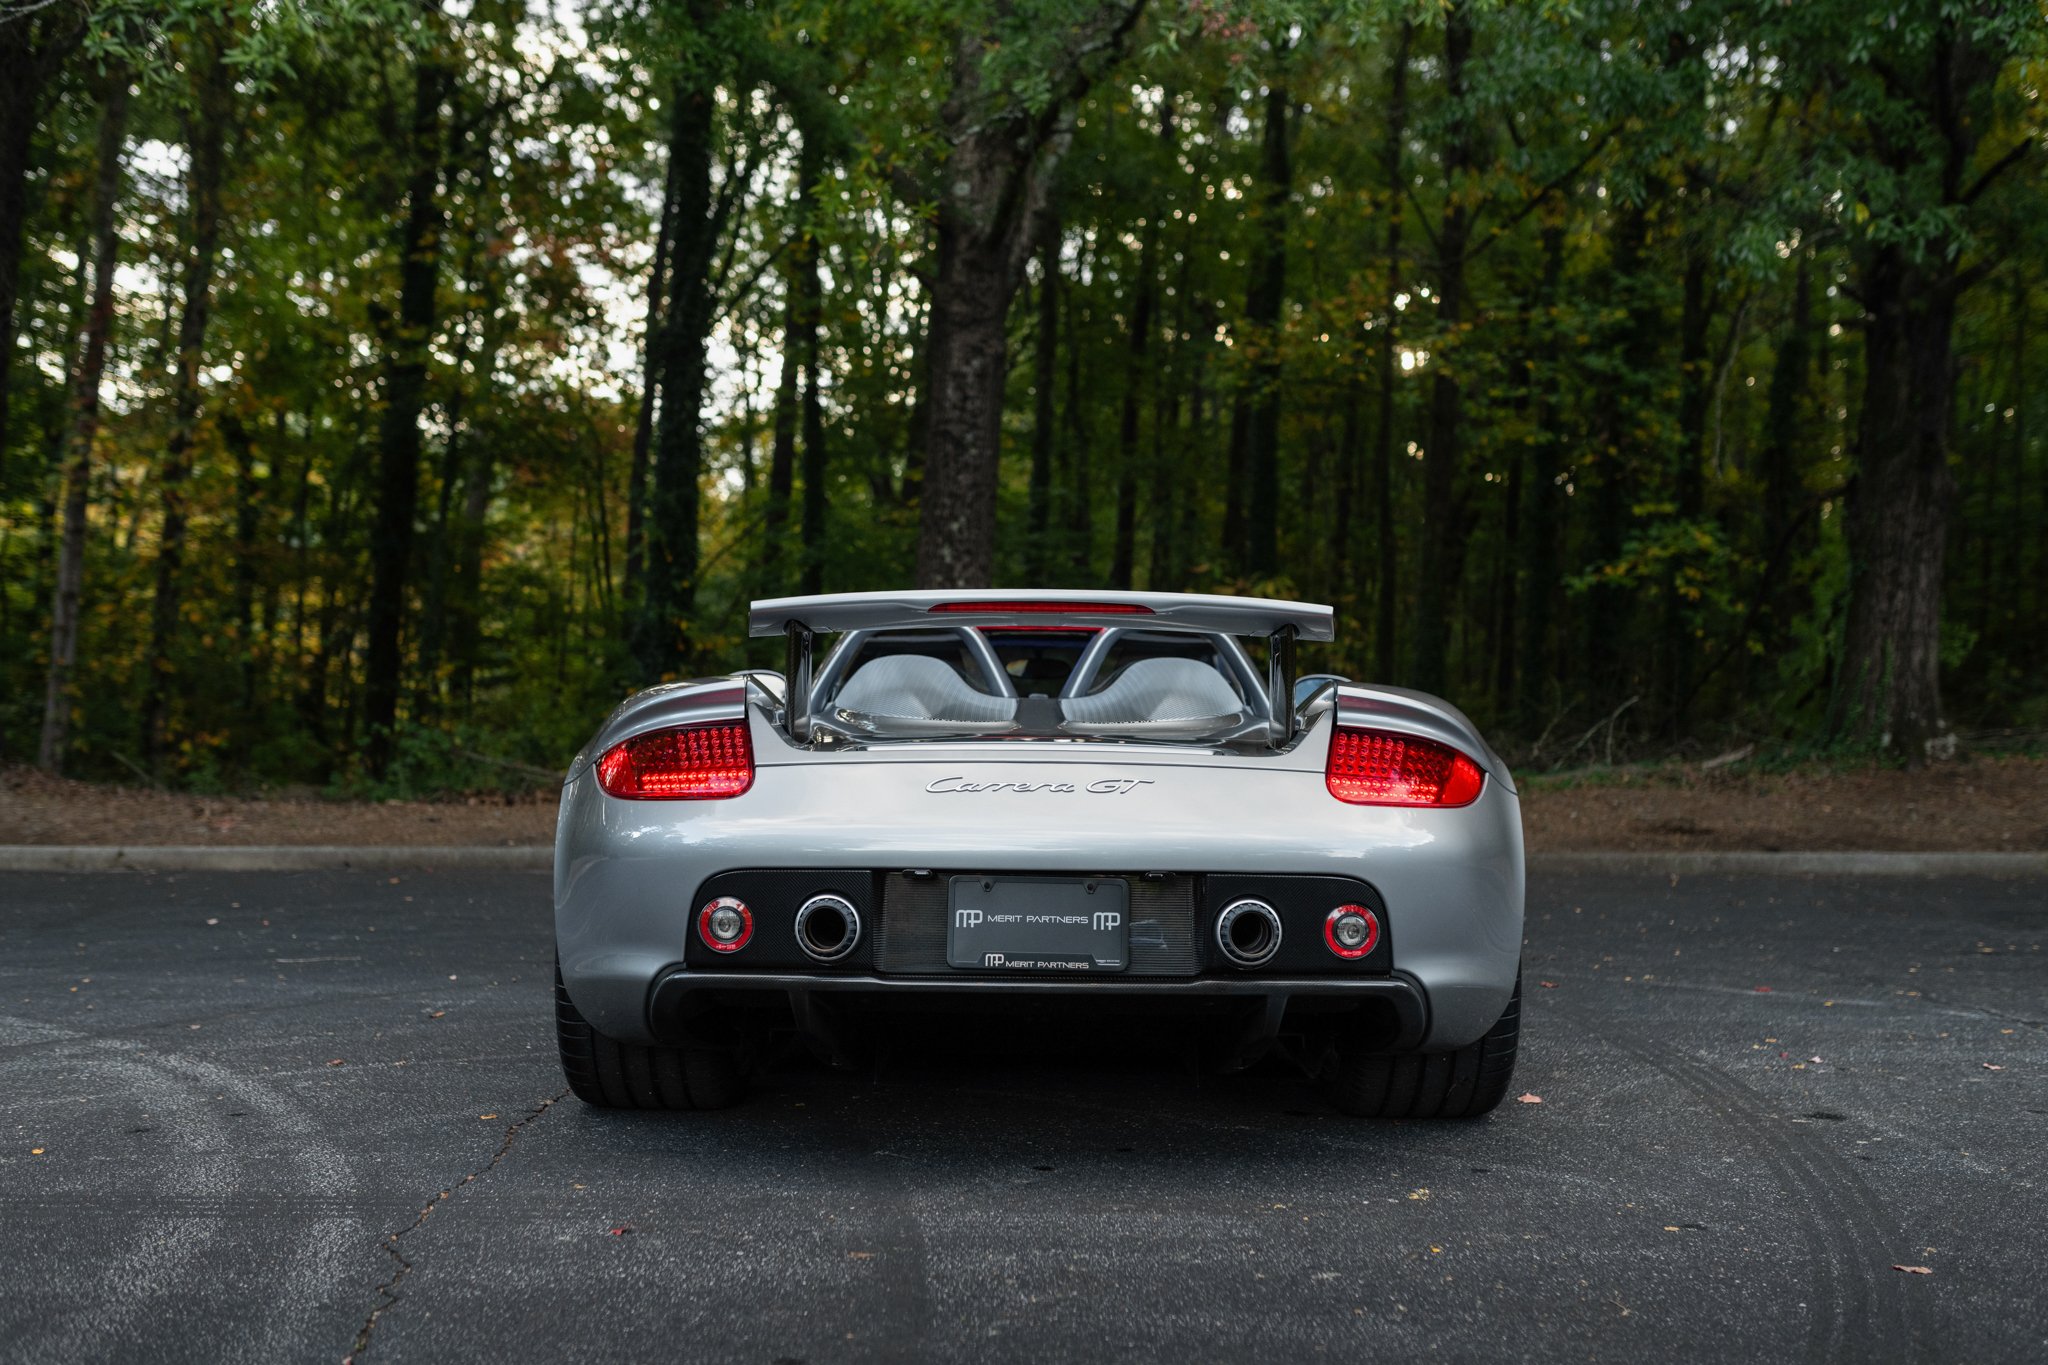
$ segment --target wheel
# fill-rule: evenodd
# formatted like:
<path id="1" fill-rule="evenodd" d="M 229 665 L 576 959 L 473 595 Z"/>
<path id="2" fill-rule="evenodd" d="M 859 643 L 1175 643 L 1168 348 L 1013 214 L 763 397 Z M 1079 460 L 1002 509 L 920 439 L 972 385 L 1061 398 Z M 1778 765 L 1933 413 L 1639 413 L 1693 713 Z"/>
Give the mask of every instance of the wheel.
<path id="1" fill-rule="evenodd" d="M 1493 1110 L 1504 1098 L 1512 1077 L 1518 1049 L 1521 984 L 1519 971 L 1514 990 L 1502 1015 L 1481 1039 L 1452 1053 L 1390 1054 L 1348 1049 L 1340 1044 L 1325 1065 L 1324 1080 L 1331 1103 L 1349 1115 L 1391 1119 L 1476 1118 Z"/>
<path id="2" fill-rule="evenodd" d="M 572 1092 L 589 1105 L 608 1108 L 686 1110 L 723 1109 L 737 1102 L 743 1091 L 743 1074 L 737 1053 L 731 1048 L 696 1045 L 677 1047 L 619 1042 L 598 1032 L 581 1015 L 566 992 L 557 961 L 555 991 L 558 1044 L 564 1073 Z"/>

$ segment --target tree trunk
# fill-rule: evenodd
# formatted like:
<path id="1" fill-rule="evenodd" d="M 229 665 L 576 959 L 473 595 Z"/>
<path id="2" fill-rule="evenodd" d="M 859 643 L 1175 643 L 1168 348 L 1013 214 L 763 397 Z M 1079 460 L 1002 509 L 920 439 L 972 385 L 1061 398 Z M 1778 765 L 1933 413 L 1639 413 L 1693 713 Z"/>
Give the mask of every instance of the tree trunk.
<path id="1" fill-rule="evenodd" d="M 1058 442 L 1055 387 L 1057 382 L 1061 232 L 1057 212 L 1048 211 L 1041 233 L 1040 252 L 1041 279 L 1039 284 L 1033 371 L 1034 385 L 1034 423 L 1024 564 L 1028 580 L 1035 585 L 1047 582 L 1052 560 L 1048 543 L 1055 454 Z"/>
<path id="2" fill-rule="evenodd" d="M 782 572 L 790 509 L 794 498 L 798 434 L 802 408 L 801 364 L 794 341 L 798 330 L 799 301 L 794 272 L 786 272 L 785 286 L 788 291 L 784 308 L 784 340 L 778 365 L 778 377 L 771 420 L 771 446 L 758 566 L 762 590 L 775 595 L 786 590 Z"/>
<path id="3" fill-rule="evenodd" d="M 951 92 L 940 114 L 941 143 L 951 148 L 938 178 L 935 266 L 929 335 L 931 395 L 917 562 L 918 583 L 925 587 L 984 586 L 992 580 L 1001 413 L 1007 380 L 1007 314 L 1048 205 L 1051 180 L 1071 138 L 1068 111 L 1085 95 L 1104 65 L 1083 60 L 1100 51 L 1114 59 L 1142 10 L 1144 0 L 1103 0 L 1088 18 L 1070 27 L 1065 51 L 1049 65 L 1053 87 L 1040 110 L 1031 113 L 982 88 L 989 34 L 965 28 L 954 45 Z"/>
<path id="4" fill-rule="evenodd" d="M 659 229 L 650 271 L 644 325 L 642 384 L 636 416 L 627 491 L 627 529 L 625 579 L 629 598 L 637 591 L 643 577 L 646 502 L 651 441 L 659 395 L 659 377 L 661 372 L 662 308 L 677 209 L 676 169 L 672 161 L 667 168 Z"/>
<path id="5" fill-rule="evenodd" d="M 235 467 L 235 512 L 232 556 L 233 614 L 239 651 L 241 680 L 240 703 L 244 716 L 251 715 L 255 704 L 260 642 L 257 629 L 256 601 L 261 574 L 257 560 L 262 511 L 262 485 L 256 474 L 256 454 L 253 439 L 239 413 L 231 410 L 224 414 L 221 428 Z M 240 756 L 246 757 L 246 747 L 253 735 L 245 728 L 235 735 Z"/>
<path id="6" fill-rule="evenodd" d="M 657 427 L 647 523 L 645 582 L 633 633 L 634 654 L 648 682 L 678 675 L 693 656 L 692 624 L 700 556 L 699 542 L 700 484 L 703 468 L 701 413 L 705 383 L 707 336 L 714 309 L 710 273 L 717 235 L 712 180 L 715 90 L 707 72 L 678 84 L 673 98 L 674 123 L 669 154 L 677 178 L 678 206 L 662 342 L 661 410 Z"/>
<path id="7" fill-rule="evenodd" d="M 1762 457 L 1764 490 L 1761 554 L 1766 561 L 1783 553 L 1781 549 L 1796 533 L 1794 525 L 1802 501 L 1803 473 L 1798 460 L 1809 444 L 1814 333 L 1812 287 L 1812 250 L 1802 249 L 1798 256 L 1788 321 L 1776 346 L 1766 402 L 1765 435 Z M 1761 639 L 1765 658 L 1774 660 L 1784 643 L 1794 611 L 1793 586 L 1777 574 L 1760 589 L 1770 596 L 1762 611 Z"/>
<path id="8" fill-rule="evenodd" d="M 1252 579 L 1262 583 L 1279 575 L 1278 515 L 1279 511 L 1279 434 L 1281 387 L 1281 315 L 1285 297 L 1288 216 L 1291 193 L 1290 117 L 1291 97 L 1287 87 L 1277 80 L 1267 88 L 1261 162 L 1261 201 L 1257 223 L 1256 256 L 1247 302 L 1250 339 L 1256 347 L 1249 398 L 1246 437 L 1247 463 L 1246 567 Z"/>
<path id="9" fill-rule="evenodd" d="M 823 318 L 823 290 L 820 246 L 815 230 L 817 215 L 814 186 L 825 171 L 821 140 L 815 133 L 805 136 L 799 163 L 798 219 L 803 233 L 795 263 L 800 308 L 797 315 L 796 348 L 802 368 L 802 463 L 800 592 L 811 594 L 821 593 L 827 536 L 827 450 L 823 419 L 821 341 Z"/>
<path id="10" fill-rule="evenodd" d="M 422 417 L 435 327 L 444 214 L 438 191 L 443 162 L 442 104 L 453 81 L 450 72 L 434 56 L 417 59 L 407 153 L 410 159 L 405 212 L 398 234 L 400 285 L 398 316 L 385 335 L 385 400 L 379 428 L 375 510 L 370 542 L 372 581 L 368 602 L 363 712 L 369 772 L 382 778 L 391 760 L 402 677 L 402 635 L 417 510 Z"/>
<path id="11" fill-rule="evenodd" d="M 1460 180 L 1478 162 L 1471 116 L 1467 103 L 1466 67 L 1471 53 L 1472 33 L 1468 8 L 1461 2 L 1446 11 L 1445 77 L 1451 124 L 1443 163 L 1449 198 L 1437 236 L 1437 317 L 1443 353 L 1433 357 L 1429 443 L 1425 452 L 1422 560 L 1418 584 L 1414 687 L 1439 695 L 1446 690 L 1449 634 L 1463 568 L 1464 512 L 1458 484 L 1462 459 L 1462 389 L 1456 373 L 1456 343 L 1465 308 L 1465 256 L 1471 221 L 1468 189 Z"/>
<path id="12" fill-rule="evenodd" d="M 1179 508 L 1194 499 L 1196 473 L 1192 465 L 1177 471 L 1167 454 L 1170 437 L 1177 443 L 1182 392 L 1180 373 L 1185 352 L 1190 262 L 1183 252 L 1175 296 L 1175 314 L 1168 333 L 1173 349 L 1152 370 L 1153 423 L 1150 460 L 1151 486 L 1148 519 L 1152 531 L 1147 586 L 1152 591 L 1179 591 L 1186 547 L 1178 538 Z"/>
<path id="13" fill-rule="evenodd" d="M 1119 457 L 1116 518 L 1109 587 L 1129 591 L 1133 582 L 1136 552 L 1136 522 L 1140 432 L 1140 402 L 1143 395 L 1157 289 L 1158 210 L 1156 203 L 1142 232 L 1137 270 L 1136 293 L 1130 316 L 1119 426 Z"/>
<path id="14" fill-rule="evenodd" d="M 1679 334 L 1680 400 L 1674 478 L 1677 517 L 1681 523 L 1695 524 L 1704 517 L 1704 446 L 1711 369 L 1707 344 L 1713 309 L 1707 278 L 1709 263 L 1702 247 L 1695 245 L 1688 253 L 1683 279 Z M 1694 692 L 1695 646 L 1687 607 L 1676 579 L 1679 566 L 1674 565 L 1664 581 L 1664 658 L 1667 725 L 1674 739 L 1688 729 L 1688 708 Z"/>
<path id="15" fill-rule="evenodd" d="M 1381 168 L 1386 223 L 1383 243 L 1384 307 L 1377 359 L 1377 421 L 1373 475 L 1373 494 L 1377 521 L 1376 570 L 1374 578 L 1375 624 L 1374 665 L 1379 681 L 1392 682 L 1399 676 L 1397 654 L 1397 550 L 1392 485 L 1395 444 L 1396 355 L 1400 312 L 1396 304 L 1401 285 L 1404 182 L 1402 169 L 1407 109 L 1407 77 L 1414 30 L 1412 22 L 1401 23 L 1390 64 L 1385 136 L 1382 143 Z"/>
<path id="16" fill-rule="evenodd" d="M 1595 565 L 1610 565 L 1620 559 L 1630 523 L 1634 484 L 1630 455 L 1636 441 L 1633 428 L 1641 418 L 1644 398 L 1628 377 L 1649 374 L 1661 324 L 1659 312 L 1645 297 L 1651 290 L 1644 276 L 1644 250 L 1648 232 L 1647 210 L 1638 203 L 1620 210 L 1614 229 L 1609 271 L 1611 298 L 1609 311 L 1619 316 L 1618 332 L 1608 340 L 1618 353 L 1623 375 L 1611 383 L 1590 455 L 1593 557 Z M 1619 701 L 1630 670 L 1625 662 L 1631 601 L 1626 585 L 1598 575 L 1586 594 L 1583 691 L 1599 713 L 1611 708 Z"/>
<path id="17" fill-rule="evenodd" d="M 1956 295 L 1955 267 L 1945 259 L 1916 265 L 1901 246 L 1871 248 L 1859 264 L 1859 290 L 1866 311 L 1864 385 L 1857 432 L 1856 470 L 1848 493 L 1845 525 L 1850 566 L 1847 626 L 1830 706 L 1829 729 L 1834 739 L 1897 751 L 1916 767 L 1943 730 L 1939 688 L 1941 597 L 1947 516 L 1955 489 L 1946 458 L 1953 393 L 1952 333 Z"/>
<path id="18" fill-rule="evenodd" d="M 84 36 L 87 24 L 70 7 L 39 6 L 29 14 L 11 13 L 0 27 L 0 476 L 4 476 L 6 453 L 9 448 L 10 379 L 17 338 L 17 313 L 24 234 L 29 213 L 28 186 L 34 163 L 34 139 L 42 93 L 52 73 Z"/>
<path id="19" fill-rule="evenodd" d="M 172 669 L 171 650 L 179 623 L 187 514 L 185 485 L 192 471 L 200 408 L 200 372 L 212 301 L 212 281 L 217 259 L 225 136 L 233 113 L 233 71 L 223 59 L 224 32 L 214 26 L 196 41 L 194 105 L 187 139 L 190 155 L 188 192 L 192 215 L 191 242 L 185 265 L 172 396 L 172 420 L 159 477 L 163 521 L 156 567 L 146 689 L 141 713 L 140 740 L 146 763 L 154 773 L 162 766 Z"/>
<path id="20" fill-rule="evenodd" d="M 1091 586 L 1095 583 L 1093 559 L 1092 435 L 1082 386 L 1081 303 L 1079 293 L 1068 291 L 1066 312 L 1067 344 L 1066 398 L 1063 415 L 1067 436 L 1061 448 L 1061 498 L 1066 515 L 1062 524 L 1070 576 L 1077 582 Z M 1085 279 L 1090 273 L 1090 263 L 1084 258 L 1080 275 Z"/>
<path id="21" fill-rule="evenodd" d="M 1522 679 L 1519 709 L 1523 733 L 1533 739 L 1541 734 L 1558 690 L 1552 634 L 1553 606 L 1560 579 L 1560 541 L 1565 499 L 1558 482 L 1562 444 L 1557 386 L 1551 377 L 1557 374 L 1559 330 L 1553 319 L 1561 298 L 1565 229 L 1561 222 L 1546 222 L 1542 232 L 1543 269 L 1538 308 L 1546 321 L 1539 335 L 1546 340 L 1545 360 L 1531 377 L 1538 392 L 1529 472 L 1524 483 L 1527 512 L 1521 538 L 1524 584 L 1518 654 Z"/>
<path id="22" fill-rule="evenodd" d="M 93 210 L 93 277 L 89 308 L 71 387 L 72 418 L 66 443 L 61 545 L 53 600 L 50 654 L 37 763 L 45 772 L 62 773 L 72 697 L 71 679 L 77 656 L 92 450 L 99 422 L 101 385 L 113 312 L 112 287 L 119 242 L 114 216 L 122 178 L 122 157 L 129 104 L 129 72 L 118 66 L 108 73 L 98 135 Z"/>

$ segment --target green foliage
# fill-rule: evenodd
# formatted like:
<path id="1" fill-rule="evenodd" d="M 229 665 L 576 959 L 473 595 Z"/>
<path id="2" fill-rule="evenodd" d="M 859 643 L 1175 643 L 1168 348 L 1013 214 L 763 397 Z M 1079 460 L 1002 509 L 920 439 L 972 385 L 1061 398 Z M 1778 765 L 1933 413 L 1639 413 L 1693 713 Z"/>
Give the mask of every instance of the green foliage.
<path id="1" fill-rule="evenodd" d="M 828 590 L 899 587 L 914 574 L 924 393 L 949 97 L 993 127 L 1063 116 L 1055 279 L 1034 259 L 1011 317 L 995 557 L 1001 584 L 1103 585 L 1117 556 L 1118 501 L 1128 499 L 1136 586 L 1304 595 L 1339 607 L 1340 641 L 1304 663 L 1405 684 L 1426 537 L 1454 541 L 1449 694 L 1538 766 L 1592 726 L 1622 754 L 1758 739 L 1794 749 L 1817 735 L 1841 644 L 1850 573 L 1841 528 L 1863 390 L 1859 264 L 1883 247 L 1962 268 L 1944 684 L 1960 723 L 2000 727 L 2043 715 L 2048 325 L 2038 5 L 1913 2 L 1473 5 L 1464 96 L 1446 86 L 1445 6 L 1368 0 L 1155 4 L 1123 51 L 1091 46 L 1092 93 L 1069 105 L 1071 40 L 1116 7 L 1085 1 L 626 0 L 558 11 L 510 0 L 442 7 L 413 0 L 100 1 L 86 46 L 51 87 L 24 251 L 11 441 L 0 462 L 0 747 L 11 761 L 32 751 L 46 654 L 66 373 L 77 350 L 99 73 L 141 72 L 122 223 L 123 289 L 93 475 L 72 765 L 89 776 L 129 772 L 157 556 L 177 290 L 189 249 L 182 165 L 195 45 L 216 41 L 238 84 L 222 254 L 205 360 L 166 777 L 202 787 L 294 780 L 377 797 L 518 786 L 560 766 L 637 676 L 621 641 L 641 587 L 626 572 L 647 333 L 646 295 L 678 96 L 711 92 L 715 202 L 675 206 L 717 226 L 691 667 L 780 666 L 778 644 L 742 638 L 746 601 L 791 590 L 813 560 Z M 441 274 L 405 631 L 406 689 L 391 769 L 372 783 L 359 762 L 373 480 L 407 176 L 396 154 L 419 62 L 455 72 L 443 115 Z M 799 233 L 819 251 L 824 539 L 771 532 L 776 419 L 796 420 L 780 378 Z M 1280 573 L 1254 580 L 1225 528 L 1247 509 L 1231 463 L 1239 410 L 1270 383 L 1279 405 Z M 1285 300 L 1273 327 L 1247 323 L 1250 274 L 1272 221 L 1262 168 L 1265 91 L 1289 92 Z M 1973 56 L 1955 102 L 1985 132 L 1970 185 L 1941 185 L 1928 151 L 1943 134 L 1923 77 L 1959 39 Z M 1461 413 L 1450 523 L 1427 521 L 1425 479 L 1447 379 Z M 1390 57 L 1402 24 L 1415 24 L 1397 183 L 1383 176 Z M 1453 207 L 1472 219 L 1458 319 L 1441 321 L 1439 234 Z M 1051 513 L 1036 533 L 1031 478 L 1042 383 L 1051 385 Z M 823 149 L 809 222 L 799 212 L 798 154 Z M 1054 290 L 1053 367 L 1037 370 L 1039 302 Z M 1384 602 L 1397 623 L 1395 658 L 1378 658 L 1372 627 Z M 1378 363 L 1394 336 L 1389 425 L 1380 426 Z M 1394 532 L 1394 579 L 1379 576 L 1381 512 Z M 1376 451 L 1392 452 L 1381 508 Z"/>

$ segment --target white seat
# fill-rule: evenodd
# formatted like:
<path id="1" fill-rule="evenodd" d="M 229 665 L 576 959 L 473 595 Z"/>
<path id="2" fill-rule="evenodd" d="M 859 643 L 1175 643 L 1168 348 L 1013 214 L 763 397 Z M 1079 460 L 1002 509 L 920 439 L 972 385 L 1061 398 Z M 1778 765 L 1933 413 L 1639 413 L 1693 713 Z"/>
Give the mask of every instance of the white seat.
<path id="1" fill-rule="evenodd" d="M 878 657 L 859 666 L 832 701 L 835 708 L 885 720 L 931 721 L 957 725 L 1000 726 L 1013 722 L 1017 704 L 1015 699 L 990 695 L 973 688 L 946 662 L 924 655 L 900 654 Z"/>
<path id="2" fill-rule="evenodd" d="M 1186 658 L 1156 658 L 1137 661 L 1124 669 L 1106 689 L 1094 695 L 1061 699 L 1062 709 L 1069 724 L 1088 728 L 1172 725 L 1221 725 L 1241 716 L 1243 703 L 1227 681 L 1211 666 Z"/>

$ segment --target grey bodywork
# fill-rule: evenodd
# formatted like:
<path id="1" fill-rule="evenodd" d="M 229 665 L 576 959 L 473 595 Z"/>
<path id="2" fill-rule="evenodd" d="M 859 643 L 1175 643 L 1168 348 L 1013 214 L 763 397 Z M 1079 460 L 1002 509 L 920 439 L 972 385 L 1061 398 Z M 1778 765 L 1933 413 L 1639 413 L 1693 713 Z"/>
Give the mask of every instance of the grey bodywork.
<path id="1" fill-rule="evenodd" d="M 829 735 L 799 744 L 785 731 L 782 677 L 753 673 L 649 688 L 616 708 L 571 765 L 562 794 L 555 859 L 556 934 L 564 982 L 579 1011 L 599 1030 L 621 1040 L 649 1042 L 649 983 L 682 965 L 698 886 L 712 874 L 743 868 L 868 867 L 1062 873 L 1103 869 L 1347 875 L 1371 882 L 1387 904 L 1395 971 L 1419 984 L 1429 1004 L 1425 1048 L 1439 1052 L 1473 1043 L 1501 1016 L 1518 975 L 1523 925 L 1523 849 L 1518 797 L 1509 771 L 1462 712 L 1438 698 L 1402 689 L 1348 684 L 1318 687 L 1303 705 L 1285 747 L 1090 738 L 1046 741 L 931 738 L 867 743 Z M 594 759 L 634 735 L 682 724 L 745 719 L 757 764 L 752 788 L 734 799 L 701 801 L 620 801 L 598 787 Z M 1338 721 L 1442 741 L 1469 755 L 1488 775 L 1477 801 L 1457 809 L 1349 805 L 1330 795 L 1323 771 Z M 874 594 L 879 611 L 836 619 L 842 629 L 892 629 L 933 594 Z M 1218 620 L 1198 607 L 1175 621 L 1151 617 L 1145 627 L 1271 629 L 1272 611 Z M 1267 695 L 1233 640 L 1250 704 L 1265 709 Z M 754 628 L 775 630 L 786 603 L 757 604 Z M 1316 608 L 1263 603 L 1292 610 L 1283 623 L 1314 628 Z M 814 696 L 826 697 L 835 677 L 827 661 Z M 1183 602 L 1163 594 L 1115 594 L 1115 598 Z M 969 627 L 987 622 L 972 618 L 921 624 Z"/>

